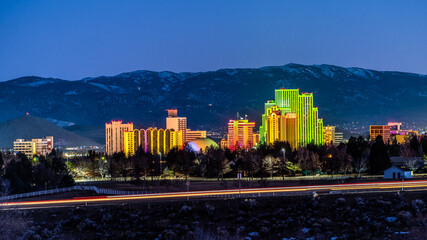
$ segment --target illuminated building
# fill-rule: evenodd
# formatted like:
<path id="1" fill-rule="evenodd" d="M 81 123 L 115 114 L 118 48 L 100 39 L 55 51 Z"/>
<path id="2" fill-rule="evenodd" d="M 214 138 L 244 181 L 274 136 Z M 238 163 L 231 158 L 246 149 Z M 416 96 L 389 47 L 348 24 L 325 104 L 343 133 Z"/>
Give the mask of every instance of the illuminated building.
<path id="1" fill-rule="evenodd" d="M 146 129 L 137 129 L 124 133 L 124 151 L 127 157 L 135 155 L 135 152 L 140 148 L 146 152 L 149 152 L 153 154 L 167 154 L 172 148 L 176 147 L 181 148 L 183 143 L 182 136 L 183 138 L 182 131 L 175 131 L 171 129 L 165 129 L 150 128 Z"/>
<path id="2" fill-rule="evenodd" d="M 183 135 L 183 141 L 186 142 L 187 142 L 187 118 L 185 117 L 178 117 L 177 113 L 177 109 L 168 109 L 168 116 L 166 119 L 166 129 L 172 129 L 176 131 L 182 131 Z"/>
<path id="3" fill-rule="evenodd" d="M 208 138 L 200 138 L 193 141 L 189 142 L 187 148 L 196 153 L 198 153 L 206 151 L 207 148 L 219 148 L 217 144 L 212 140 Z"/>
<path id="4" fill-rule="evenodd" d="M 222 139 L 220 145 L 221 143 L 221 148 L 224 149 L 228 148 L 228 141 L 226 139 Z"/>
<path id="5" fill-rule="evenodd" d="M 229 120 L 228 125 L 228 148 L 232 151 L 238 148 L 249 149 L 247 148 L 251 148 L 254 146 L 253 137 L 253 129 L 255 126 L 255 122 L 249 122 L 249 121 L 245 119 L 246 120 Z"/>
<path id="6" fill-rule="evenodd" d="M 206 131 L 192 131 L 191 129 L 187 129 L 186 132 L 186 142 L 189 142 L 195 140 L 199 138 L 206 138 Z"/>
<path id="7" fill-rule="evenodd" d="M 300 144 L 304 146 L 312 142 L 317 145 L 323 144 L 323 120 L 318 118 L 318 108 L 313 107 L 313 93 L 303 93 L 298 96 L 298 107 L 297 114 L 299 118 L 299 138 Z"/>
<path id="8" fill-rule="evenodd" d="M 323 127 L 323 138 L 324 144 L 328 145 L 335 144 L 335 126 L 330 126 L 328 125 Z"/>
<path id="9" fill-rule="evenodd" d="M 395 141 L 399 144 L 402 144 L 409 140 L 412 136 L 417 136 L 419 135 L 418 131 L 410 130 L 403 130 L 402 127 L 402 123 L 400 122 L 389 122 L 388 125 L 390 128 L 390 139 L 392 142 Z"/>
<path id="10" fill-rule="evenodd" d="M 383 140 L 386 144 L 390 139 L 390 126 L 386 125 L 371 125 L 370 128 L 370 141 L 374 141 L 377 137 L 379 135 L 381 135 L 383 139 Z"/>
<path id="11" fill-rule="evenodd" d="M 335 132 L 334 143 L 336 146 L 340 145 L 343 141 L 343 132 Z"/>
<path id="12" fill-rule="evenodd" d="M 268 144 L 272 144 L 276 141 L 288 141 L 293 149 L 305 145 L 312 142 L 318 145 L 323 144 L 323 120 L 318 118 L 318 109 L 313 106 L 313 93 L 305 93 L 299 94 L 299 89 L 277 89 L 275 92 L 275 101 L 269 100 L 265 105 L 265 112 L 262 117 L 262 125 L 260 128 L 260 140 Z"/>
<path id="13" fill-rule="evenodd" d="M 109 155 L 114 154 L 112 153 L 124 151 L 124 132 L 129 131 L 133 131 L 133 123 L 129 123 L 123 124 L 122 121 L 113 121 L 110 123 L 106 123 L 105 125 L 106 137 L 106 153 Z"/>
<path id="14" fill-rule="evenodd" d="M 401 130 L 402 123 L 400 122 L 389 122 L 388 125 L 390 128 L 390 134 L 398 134 Z"/>
<path id="15" fill-rule="evenodd" d="M 14 147 L 14 150 L 13 150 L 15 154 L 19 152 L 25 154 L 30 160 L 34 155 L 41 156 L 45 156 L 50 153 L 53 149 L 53 136 L 49 136 L 45 138 L 33 139 L 30 141 L 26 141 L 23 139 L 18 139 L 13 143 Z"/>
<path id="16" fill-rule="evenodd" d="M 260 134 L 258 133 L 253 133 L 253 142 L 254 146 L 257 146 L 260 142 Z"/>

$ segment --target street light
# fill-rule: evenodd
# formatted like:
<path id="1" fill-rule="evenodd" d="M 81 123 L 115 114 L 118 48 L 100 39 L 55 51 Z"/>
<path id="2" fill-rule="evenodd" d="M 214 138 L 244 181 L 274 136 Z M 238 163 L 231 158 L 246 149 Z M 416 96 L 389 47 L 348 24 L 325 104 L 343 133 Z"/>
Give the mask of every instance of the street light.
<path id="1" fill-rule="evenodd" d="M 161 152 L 159 154 L 159 158 L 160 170 L 159 173 L 161 177 L 162 174 L 162 153 Z"/>
<path id="2" fill-rule="evenodd" d="M 286 161 L 285 152 L 286 152 L 284 148 L 282 148 L 282 151 L 281 149 L 283 156 L 284 163 L 286 166 Z M 283 180 L 285 177 L 285 173 L 283 176 Z"/>

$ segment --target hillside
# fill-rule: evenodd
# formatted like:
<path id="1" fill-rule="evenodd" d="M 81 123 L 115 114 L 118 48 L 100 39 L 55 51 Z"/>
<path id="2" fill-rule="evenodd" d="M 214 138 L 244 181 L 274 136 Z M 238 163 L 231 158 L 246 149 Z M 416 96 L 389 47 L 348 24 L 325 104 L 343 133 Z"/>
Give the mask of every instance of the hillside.
<path id="1" fill-rule="evenodd" d="M 9 120 L 0 124 L 0 147 L 12 147 L 15 140 L 19 138 L 25 139 L 40 138 L 48 136 L 54 136 L 54 147 L 65 146 L 90 146 L 99 145 L 91 140 L 77 135 L 61 128 L 52 123 L 40 118 L 31 116 L 24 116 L 19 118 Z"/>
<path id="2" fill-rule="evenodd" d="M 359 133 L 366 132 L 369 124 L 383 124 L 390 120 L 406 122 L 408 128 L 427 128 L 427 76 L 409 73 L 376 71 L 358 68 L 346 68 L 328 65 L 307 65 L 289 64 L 283 66 L 248 69 L 224 69 L 208 72 L 186 73 L 139 71 L 124 73 L 110 77 L 103 76 L 75 81 L 67 81 L 58 79 L 34 77 L 27 77 L 0 83 L 0 121 L 22 116 L 25 112 L 70 126 L 80 134 L 89 126 L 103 126 L 105 122 L 115 119 L 134 122 L 138 126 L 145 127 L 154 126 L 165 127 L 165 109 L 177 107 L 181 116 L 187 116 L 190 129 L 202 129 L 225 128 L 227 120 L 236 116 L 236 112 L 247 115 L 250 120 L 256 121 L 259 127 L 264 102 L 274 98 L 274 89 L 283 87 L 288 88 L 299 88 L 301 92 L 314 92 L 314 105 L 319 106 L 319 116 L 323 118 L 325 124 L 336 125 L 345 130 Z M 97 139 L 104 137 L 98 133 Z M 88 132 L 87 136 L 94 135 Z"/>

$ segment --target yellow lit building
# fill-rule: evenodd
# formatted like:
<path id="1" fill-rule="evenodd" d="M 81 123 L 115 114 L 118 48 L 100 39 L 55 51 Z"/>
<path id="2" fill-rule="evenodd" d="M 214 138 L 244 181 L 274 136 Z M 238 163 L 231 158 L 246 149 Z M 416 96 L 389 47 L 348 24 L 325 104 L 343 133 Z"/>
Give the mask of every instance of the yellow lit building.
<path id="1" fill-rule="evenodd" d="M 253 142 L 254 146 L 257 146 L 260 142 L 260 134 L 258 133 L 253 133 Z"/>
<path id="2" fill-rule="evenodd" d="M 186 132 L 186 142 L 190 142 L 200 138 L 206 138 L 206 131 L 192 131 L 191 129 L 187 129 Z"/>
<path id="3" fill-rule="evenodd" d="M 324 144 L 328 145 L 335 144 L 335 126 L 330 126 L 328 125 L 323 127 L 323 136 Z"/>
<path id="4" fill-rule="evenodd" d="M 127 157 L 135 155 L 135 153 L 138 148 L 142 148 L 145 152 L 149 152 L 153 154 L 167 154 L 172 148 L 176 147 L 181 148 L 183 143 L 183 136 L 182 131 L 175 131 L 171 129 L 165 129 L 149 128 L 147 129 L 143 129 L 126 132 L 124 134 L 124 151 Z"/>
<path id="5" fill-rule="evenodd" d="M 110 123 L 106 123 L 105 125 L 106 137 L 106 153 L 109 155 L 114 154 L 112 153 L 124 151 L 124 132 L 131 131 L 133 131 L 133 123 L 129 123 L 123 124 L 122 121 L 113 121 Z"/>

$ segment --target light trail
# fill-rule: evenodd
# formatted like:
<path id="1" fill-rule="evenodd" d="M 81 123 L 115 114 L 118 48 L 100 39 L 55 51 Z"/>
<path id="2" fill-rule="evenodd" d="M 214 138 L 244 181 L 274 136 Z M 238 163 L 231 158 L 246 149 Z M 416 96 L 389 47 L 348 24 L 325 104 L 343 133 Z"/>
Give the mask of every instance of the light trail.
<path id="1" fill-rule="evenodd" d="M 427 188 L 427 180 L 411 180 L 413 181 L 396 182 L 398 181 L 388 182 L 354 183 L 342 184 L 320 185 L 298 186 L 279 187 L 259 188 L 232 189 L 226 190 L 210 190 L 202 191 L 176 192 L 149 194 L 121 195 L 111 196 L 76 197 L 72 199 L 52 200 L 29 201 L 15 202 L 8 202 L 0 203 L 0 206 L 17 206 L 41 206 L 73 204 L 101 203 L 125 201 L 146 200 L 181 198 L 214 197 L 229 195 L 245 195 L 252 194 L 261 196 L 262 194 L 271 193 L 296 192 L 319 191 L 325 190 L 334 191 L 353 190 L 394 189 L 423 188 Z"/>

